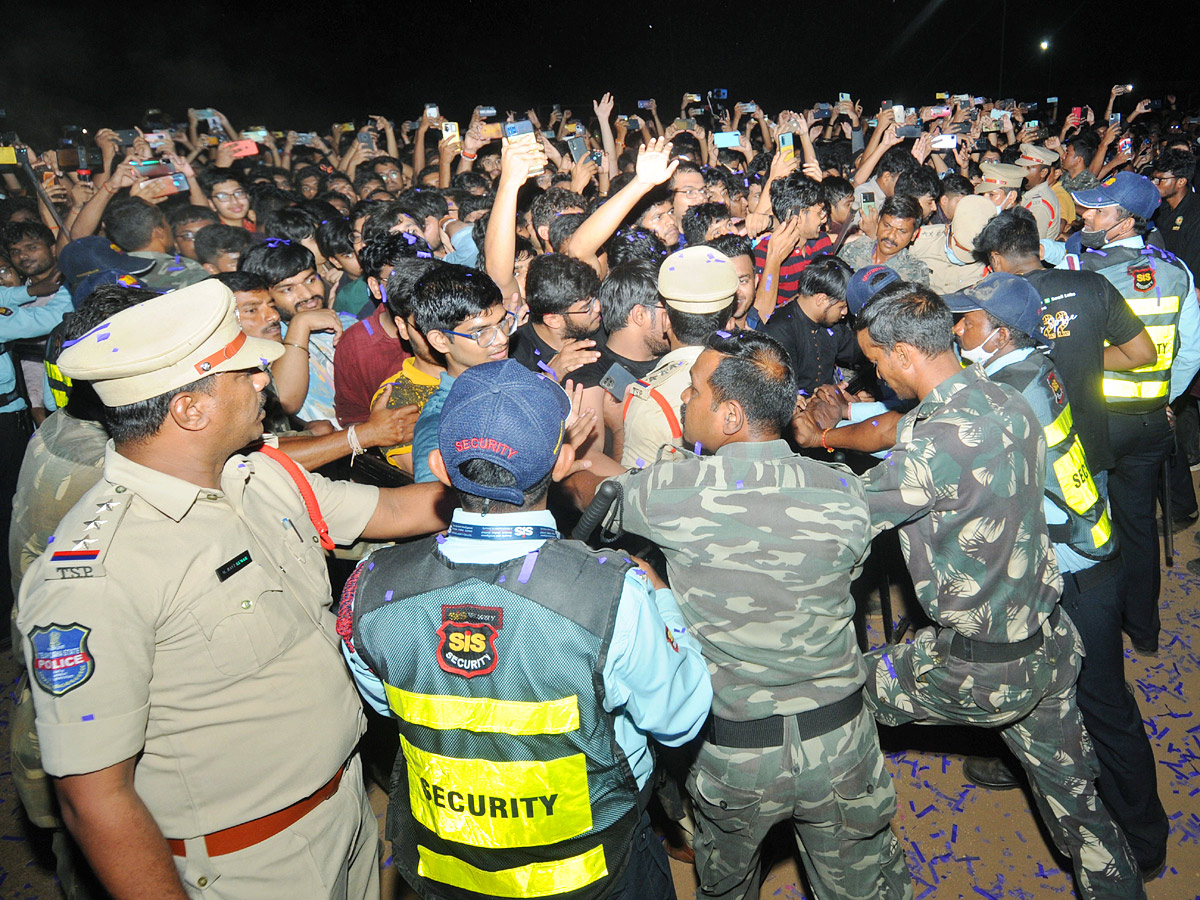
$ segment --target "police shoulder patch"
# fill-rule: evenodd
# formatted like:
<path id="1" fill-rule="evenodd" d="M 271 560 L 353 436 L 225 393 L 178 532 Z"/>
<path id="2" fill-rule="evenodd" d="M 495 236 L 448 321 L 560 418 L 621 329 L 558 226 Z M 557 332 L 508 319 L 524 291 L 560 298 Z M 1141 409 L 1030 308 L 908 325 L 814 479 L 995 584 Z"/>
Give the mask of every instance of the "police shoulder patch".
<path id="1" fill-rule="evenodd" d="M 45 568 L 44 577 L 49 580 L 101 577 L 105 574 L 103 561 L 115 533 L 129 505 L 132 494 L 123 488 L 117 489 L 111 488 L 105 491 L 92 493 L 79 502 L 61 521 L 48 546 L 50 565 Z"/>
<path id="2" fill-rule="evenodd" d="M 485 607 L 468 604 L 442 606 L 443 622 L 437 630 L 440 640 L 437 651 L 437 662 L 444 671 L 467 678 L 490 673 L 495 669 L 498 661 L 495 639 L 503 624 L 503 608 Z"/>
<path id="3" fill-rule="evenodd" d="M 28 636 L 33 652 L 33 673 L 38 686 L 54 696 L 62 696 L 87 682 L 94 675 L 95 661 L 88 647 L 88 638 L 92 630 L 76 622 L 66 625 L 52 624 L 33 629 Z"/>
<path id="4" fill-rule="evenodd" d="M 1055 371 L 1049 371 L 1046 376 L 1047 383 L 1058 405 L 1062 405 L 1065 399 L 1065 391 Z"/>

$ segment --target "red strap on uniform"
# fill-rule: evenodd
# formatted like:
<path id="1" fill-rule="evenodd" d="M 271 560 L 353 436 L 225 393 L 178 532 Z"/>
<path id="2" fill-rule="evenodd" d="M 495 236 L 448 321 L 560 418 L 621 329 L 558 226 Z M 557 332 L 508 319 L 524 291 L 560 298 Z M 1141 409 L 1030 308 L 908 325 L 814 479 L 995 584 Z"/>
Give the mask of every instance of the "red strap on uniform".
<path id="1" fill-rule="evenodd" d="M 310 519 L 320 538 L 320 545 L 323 549 L 331 550 L 336 546 L 328 534 L 328 527 L 321 513 L 318 502 L 310 484 L 298 465 L 288 456 L 276 448 L 264 444 L 258 451 L 279 464 L 287 473 L 298 489 Z"/>
<path id="2" fill-rule="evenodd" d="M 653 388 L 650 392 L 650 397 L 656 401 L 663 413 L 670 427 L 673 438 L 677 439 L 682 437 L 682 430 L 677 416 L 674 410 L 663 395 Z"/>

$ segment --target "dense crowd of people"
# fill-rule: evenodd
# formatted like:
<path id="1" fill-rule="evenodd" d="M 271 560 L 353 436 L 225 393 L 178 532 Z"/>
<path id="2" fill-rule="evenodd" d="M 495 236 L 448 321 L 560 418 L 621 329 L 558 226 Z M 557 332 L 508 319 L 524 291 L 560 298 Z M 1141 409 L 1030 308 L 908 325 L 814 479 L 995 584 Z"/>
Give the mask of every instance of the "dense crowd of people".
<path id="1" fill-rule="evenodd" d="M 421 897 L 674 897 L 666 851 L 695 862 L 704 898 L 758 897 L 761 845 L 770 826 L 790 820 L 813 896 L 823 899 L 913 896 L 876 725 L 955 723 L 996 730 L 1012 756 L 967 759 L 964 777 L 995 791 L 1027 784 L 1056 847 L 1071 859 L 1080 897 L 1138 898 L 1166 864 L 1168 827 L 1141 713 L 1123 681 L 1123 633 L 1139 655 L 1158 653 L 1159 487 L 1171 498 L 1164 528 L 1180 532 L 1200 519 L 1190 471 L 1200 464 L 1200 308 L 1193 273 L 1200 259 L 1196 110 L 1113 86 L 1106 109 L 942 93 L 919 109 L 883 101 L 873 115 L 847 94 L 796 112 L 728 100 L 725 91 L 683 95 L 677 118 L 649 99 L 624 116 L 607 93 L 585 114 L 475 108 L 460 125 L 431 103 L 411 122 L 374 115 L 320 132 L 278 132 L 197 108 L 176 124 L 154 109 L 132 130 L 66 128 L 59 147 L 0 147 L 0 501 L 12 508 L 1 600 L 27 673 L 14 730 L 14 775 L 32 823 L 50 829 L 67 897 L 377 897 L 377 827 L 363 788 L 372 777 L 390 794 L 386 831 L 400 872 Z M 860 649 L 851 589 L 879 566 L 910 576 L 918 625 L 908 641 Z M 367 728 L 390 735 L 382 766 L 359 758 Z M 564 539 L 582 512 L 608 550 Z"/>

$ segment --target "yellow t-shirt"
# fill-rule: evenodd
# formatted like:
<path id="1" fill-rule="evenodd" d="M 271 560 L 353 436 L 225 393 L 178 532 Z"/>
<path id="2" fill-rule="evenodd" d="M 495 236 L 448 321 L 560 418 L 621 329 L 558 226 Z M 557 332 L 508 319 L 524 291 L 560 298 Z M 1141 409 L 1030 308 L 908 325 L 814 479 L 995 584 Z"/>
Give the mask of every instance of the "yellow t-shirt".
<path id="1" fill-rule="evenodd" d="M 386 380 L 375 393 L 372 398 L 372 406 L 389 386 L 393 386 L 392 394 L 387 405 L 388 408 L 397 408 L 414 404 L 420 409 L 438 388 L 440 381 L 439 375 L 430 375 L 417 368 L 415 364 L 415 357 L 409 357 L 403 362 L 401 370 Z M 410 444 L 396 445 L 384 449 L 384 455 L 389 463 L 400 468 L 399 457 L 410 454 L 412 449 Z"/>

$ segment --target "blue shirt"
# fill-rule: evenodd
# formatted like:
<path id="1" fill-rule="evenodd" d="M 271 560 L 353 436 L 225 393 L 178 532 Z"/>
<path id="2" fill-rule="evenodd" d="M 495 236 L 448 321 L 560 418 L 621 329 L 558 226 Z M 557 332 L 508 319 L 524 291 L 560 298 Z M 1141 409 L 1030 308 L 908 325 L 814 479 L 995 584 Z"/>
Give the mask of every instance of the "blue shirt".
<path id="1" fill-rule="evenodd" d="M 712 700 L 712 687 L 707 667 L 684 621 L 672 592 L 666 588 L 653 591 L 642 569 L 631 569 L 626 573 L 609 650 L 602 671 L 605 710 L 616 715 L 614 725 L 617 742 L 628 760 L 639 787 L 644 786 L 654 767 L 653 756 L 647 744 L 647 733 L 666 746 L 680 746 L 696 736 L 708 716 Z M 543 539 L 486 540 L 449 537 L 439 546 L 443 555 L 454 563 L 495 564 L 518 558 L 542 547 Z M 363 698 L 380 714 L 390 715 L 383 681 L 343 641 L 342 648 Z M 456 509 L 452 521 L 467 524 L 556 526 L 552 514 L 545 510 L 486 516 Z"/>
<path id="2" fill-rule="evenodd" d="M 416 483 L 437 481 L 428 465 L 428 457 L 430 452 L 438 447 L 438 425 L 440 421 L 440 414 L 455 379 L 446 372 L 441 372 L 438 389 L 429 397 L 422 409 L 414 429 L 412 445 L 413 477 Z"/>
<path id="3" fill-rule="evenodd" d="M 296 415 L 308 422 L 329 421 L 335 428 L 339 428 L 334 403 L 334 333 L 313 331 L 309 334 L 308 348 L 310 377 L 305 402 Z M 354 316 L 338 312 L 344 330 L 358 322 Z M 287 324 L 281 322 L 281 337 L 286 340 Z"/>
<path id="4" fill-rule="evenodd" d="M 64 287 L 60 287 L 45 304 L 38 306 L 29 305 L 33 299 L 24 286 L 16 287 L 0 287 L 0 343 L 25 338 L 39 337 L 52 331 L 73 308 L 69 291 Z M 0 353 L 0 395 L 7 394 L 15 389 L 16 382 L 14 363 L 10 352 Z M 0 406 L 0 414 L 19 411 L 27 408 L 28 404 L 23 398 L 18 398 Z"/>

